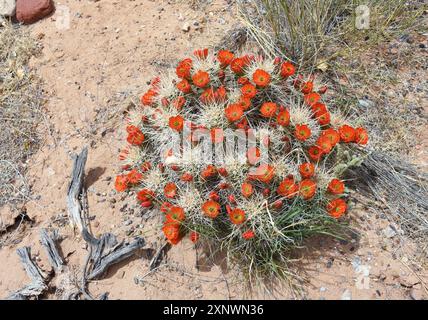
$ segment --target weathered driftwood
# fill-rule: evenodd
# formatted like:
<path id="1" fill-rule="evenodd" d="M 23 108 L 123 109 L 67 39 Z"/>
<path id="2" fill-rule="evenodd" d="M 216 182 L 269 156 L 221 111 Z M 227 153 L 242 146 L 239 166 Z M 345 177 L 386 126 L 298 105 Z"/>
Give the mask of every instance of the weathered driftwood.
<path id="1" fill-rule="evenodd" d="M 57 243 L 60 239 L 58 232 L 55 228 L 50 234 L 46 229 L 42 229 L 40 233 L 40 240 L 42 245 L 45 249 L 50 263 L 56 272 L 58 273 L 62 271 L 64 266 L 64 261 L 60 255 L 57 247 Z"/>
<path id="2" fill-rule="evenodd" d="M 49 288 L 46 284 L 47 279 L 47 275 L 43 272 L 31 258 L 31 247 L 24 247 L 17 249 L 17 253 L 22 263 L 27 274 L 31 279 L 31 283 L 24 287 L 11 294 L 7 299 L 12 300 L 23 300 L 27 299 L 31 297 L 37 297 Z"/>
<path id="3" fill-rule="evenodd" d="M 82 209 L 82 205 L 80 199 L 82 193 L 84 176 L 84 170 L 88 154 L 88 149 L 84 148 L 80 154 L 75 156 L 74 159 L 72 175 L 67 194 L 67 203 L 69 214 L 70 222 L 73 227 L 77 227 L 81 233 L 83 230 L 83 221 L 81 215 Z"/>
<path id="4" fill-rule="evenodd" d="M 99 278 L 107 271 L 109 267 L 122 261 L 128 258 L 134 254 L 138 250 L 144 247 L 145 243 L 142 238 L 137 238 L 133 241 L 127 245 L 121 244 L 109 249 L 109 247 L 102 243 L 103 242 L 104 234 L 98 246 L 93 250 L 92 263 L 91 267 L 88 271 L 87 279 L 91 280 Z M 107 253 L 103 252 L 107 249 L 109 252 Z"/>
<path id="5" fill-rule="evenodd" d="M 99 278 L 107 271 L 109 267 L 131 256 L 136 251 L 142 248 L 145 244 L 144 240 L 139 238 L 127 245 L 119 244 L 113 234 L 108 233 L 104 234 L 98 239 L 93 236 L 87 226 L 85 218 L 82 213 L 87 209 L 86 193 L 84 187 L 84 170 L 88 153 L 87 147 L 77 156 L 75 156 L 71 182 L 68 190 L 67 199 L 70 221 L 73 226 L 77 226 L 81 233 L 84 240 L 88 243 L 90 250 L 86 264 L 84 267 L 84 275 L 83 284 L 88 280 Z"/>

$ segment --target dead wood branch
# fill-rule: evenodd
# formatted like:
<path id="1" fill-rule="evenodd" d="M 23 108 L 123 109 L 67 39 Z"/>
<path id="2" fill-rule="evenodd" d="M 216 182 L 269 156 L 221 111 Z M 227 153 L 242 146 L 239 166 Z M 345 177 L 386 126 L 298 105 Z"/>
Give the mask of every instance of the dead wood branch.
<path id="1" fill-rule="evenodd" d="M 21 261 L 28 276 L 31 278 L 32 282 L 28 285 L 18 290 L 10 295 L 7 299 L 12 300 L 25 300 L 31 297 L 37 297 L 49 288 L 46 284 L 47 279 L 47 275 L 43 272 L 31 258 L 31 247 L 24 247 L 17 249 L 17 253 Z"/>
<path id="2" fill-rule="evenodd" d="M 60 239 L 58 232 L 55 228 L 50 234 L 46 229 L 42 229 L 40 233 L 40 240 L 42 245 L 45 249 L 50 263 L 56 272 L 58 273 L 62 271 L 64 265 L 64 261 L 60 255 L 57 247 L 57 243 Z"/>
<path id="3" fill-rule="evenodd" d="M 70 222 L 73 227 L 77 227 L 81 233 L 83 230 L 83 223 L 81 215 L 82 209 L 82 205 L 80 199 L 82 193 L 84 176 L 84 170 L 87 159 L 88 153 L 88 149 L 84 148 L 80 154 L 74 157 L 72 176 L 70 184 L 68 189 L 67 196 L 67 203 L 69 214 Z"/>

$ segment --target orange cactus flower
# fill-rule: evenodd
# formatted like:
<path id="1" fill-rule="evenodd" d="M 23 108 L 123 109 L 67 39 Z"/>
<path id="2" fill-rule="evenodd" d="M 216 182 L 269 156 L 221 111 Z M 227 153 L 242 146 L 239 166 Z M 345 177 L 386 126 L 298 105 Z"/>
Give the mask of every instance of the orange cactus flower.
<path id="1" fill-rule="evenodd" d="M 340 140 L 340 136 L 339 133 L 335 130 L 331 128 L 325 129 L 327 130 L 322 131 L 322 136 L 324 136 L 328 138 L 333 148 Z"/>
<path id="2" fill-rule="evenodd" d="M 315 167 L 312 163 L 306 162 L 308 163 L 304 163 L 299 166 L 299 171 L 302 178 L 309 178 L 313 176 L 315 171 Z"/>
<path id="3" fill-rule="evenodd" d="M 282 126 L 288 126 L 290 122 L 290 114 L 288 110 L 282 110 L 284 111 L 280 111 L 277 116 L 277 123 Z"/>
<path id="4" fill-rule="evenodd" d="M 254 239 L 255 234 L 252 230 L 248 230 L 242 234 L 243 239 L 248 240 L 252 239 L 253 237 Z"/>
<path id="5" fill-rule="evenodd" d="M 167 224 L 163 226 L 162 230 L 165 236 L 170 243 L 175 244 L 176 244 L 180 236 L 180 229 L 179 225 L 175 224 Z"/>
<path id="6" fill-rule="evenodd" d="M 215 201 L 219 201 L 220 199 L 220 198 L 217 192 L 213 191 L 211 191 L 208 196 L 209 199 Z"/>
<path id="7" fill-rule="evenodd" d="M 271 78 L 270 74 L 267 72 L 261 69 L 257 69 L 253 74 L 253 80 L 256 85 L 260 87 L 265 87 L 269 85 Z"/>
<path id="8" fill-rule="evenodd" d="M 140 182 L 143 177 L 143 175 L 135 169 L 133 169 L 127 174 L 128 182 L 132 184 L 136 184 Z"/>
<path id="9" fill-rule="evenodd" d="M 367 131 L 363 128 L 360 127 L 355 129 L 355 142 L 360 145 L 366 145 L 369 139 Z"/>
<path id="10" fill-rule="evenodd" d="M 202 210 L 205 215 L 213 219 L 217 217 L 219 215 L 221 206 L 220 205 L 219 203 L 213 200 L 207 200 L 202 206 Z"/>
<path id="11" fill-rule="evenodd" d="M 155 90 L 151 89 L 149 89 L 141 98 L 141 103 L 146 106 L 151 106 L 154 102 L 154 98 L 157 94 Z"/>
<path id="12" fill-rule="evenodd" d="M 244 182 L 241 186 L 241 191 L 242 195 L 246 198 L 249 198 L 253 193 L 253 186 L 248 182 Z"/>
<path id="13" fill-rule="evenodd" d="M 341 140 L 342 141 L 346 143 L 352 142 L 355 141 L 356 133 L 355 129 L 352 127 L 348 125 L 344 125 L 339 128 L 339 132 Z"/>
<path id="14" fill-rule="evenodd" d="M 198 242 L 199 238 L 199 233 L 198 233 L 194 231 L 193 230 L 190 234 L 190 237 L 189 237 L 192 242 L 194 243 Z"/>
<path id="15" fill-rule="evenodd" d="M 261 153 L 260 155 L 260 150 L 256 147 L 252 147 L 247 150 L 247 154 L 246 154 L 248 162 L 252 165 L 256 164 L 260 159 Z"/>
<path id="16" fill-rule="evenodd" d="M 241 224 L 245 221 L 246 217 L 245 215 L 245 211 L 241 209 L 236 208 L 232 210 L 231 211 L 229 214 L 230 220 L 231 220 L 233 224 L 237 225 Z"/>
<path id="17" fill-rule="evenodd" d="M 295 183 L 293 178 L 286 178 L 288 179 L 284 179 L 280 184 L 277 189 L 277 194 L 284 197 L 291 198 L 297 195 L 298 190 L 298 186 Z"/>
<path id="18" fill-rule="evenodd" d="M 243 115 L 243 110 L 241 106 L 237 104 L 231 104 L 225 109 L 225 113 L 226 117 L 230 122 L 234 122 L 239 120 Z"/>
<path id="19" fill-rule="evenodd" d="M 165 217 L 166 221 L 166 223 L 180 223 L 184 221 L 186 217 L 185 214 L 184 209 L 178 206 L 172 206 Z"/>
<path id="20" fill-rule="evenodd" d="M 195 86 L 202 88 L 206 87 L 210 81 L 210 78 L 208 73 L 204 71 L 199 70 L 199 71 L 195 73 L 192 77 L 192 80 Z"/>
<path id="21" fill-rule="evenodd" d="M 268 184 L 270 183 L 275 176 L 275 168 L 272 166 L 268 164 L 261 164 L 256 168 L 255 172 L 249 175 L 249 178 L 255 180 Z"/>
<path id="22" fill-rule="evenodd" d="M 294 65 L 290 62 L 285 62 L 281 65 L 281 69 L 280 73 L 283 78 L 286 78 L 291 76 L 295 74 L 295 69 Z"/>
<path id="23" fill-rule="evenodd" d="M 305 82 L 302 84 L 300 89 L 303 94 L 308 94 L 312 92 L 314 86 L 312 81 L 307 81 L 309 82 Z"/>
<path id="24" fill-rule="evenodd" d="M 217 54 L 217 58 L 223 68 L 224 67 L 230 65 L 230 64 L 234 58 L 234 54 L 231 52 L 227 50 L 219 50 Z"/>
<path id="25" fill-rule="evenodd" d="M 182 131 L 184 124 L 184 119 L 179 115 L 178 115 L 174 117 L 170 117 L 169 122 L 169 126 L 170 128 L 179 132 Z"/>
<path id="26" fill-rule="evenodd" d="M 303 199 L 308 200 L 312 198 L 315 194 L 316 192 L 317 184 L 313 181 L 309 179 L 305 179 L 300 182 L 299 188 L 299 192 Z"/>
<path id="27" fill-rule="evenodd" d="M 193 176 L 188 172 L 184 173 L 181 177 L 180 180 L 185 182 L 189 182 L 193 181 Z"/>
<path id="28" fill-rule="evenodd" d="M 224 177 L 227 177 L 228 175 L 228 173 L 226 169 L 224 168 L 218 168 L 218 170 L 217 170 L 220 175 Z"/>
<path id="29" fill-rule="evenodd" d="M 170 198 L 171 199 L 175 197 L 177 193 L 177 186 L 172 182 L 168 183 L 167 183 L 164 188 L 164 194 L 166 198 Z"/>
<path id="30" fill-rule="evenodd" d="M 137 194 L 137 199 L 141 202 L 152 201 L 155 197 L 155 196 L 154 192 L 148 189 L 141 189 Z"/>
<path id="31" fill-rule="evenodd" d="M 241 58 L 242 57 L 237 57 L 232 60 L 230 64 L 230 67 L 233 72 L 237 74 L 241 74 L 243 71 L 246 65 L 246 63 L 245 59 Z"/>
<path id="32" fill-rule="evenodd" d="M 310 93 L 305 95 L 304 98 L 305 103 L 311 106 L 315 104 L 319 102 L 318 101 L 322 98 L 321 97 L 318 93 L 312 92 Z"/>
<path id="33" fill-rule="evenodd" d="M 135 127 L 136 129 L 136 131 L 128 134 L 127 141 L 129 144 L 139 146 L 144 142 L 145 138 L 144 134 L 141 131 L 141 130 Z"/>
<path id="34" fill-rule="evenodd" d="M 330 113 L 328 112 L 326 112 L 322 114 L 317 117 L 318 123 L 322 126 L 324 126 L 330 124 L 330 119 L 331 121 Z"/>
<path id="35" fill-rule="evenodd" d="M 326 105 L 322 103 L 318 102 L 311 105 L 311 109 L 315 117 L 318 117 L 323 114 L 327 112 L 328 112 Z"/>
<path id="36" fill-rule="evenodd" d="M 250 108 L 251 104 L 251 99 L 246 97 L 241 96 L 237 103 L 237 104 L 241 106 L 243 110 L 246 110 Z"/>
<path id="37" fill-rule="evenodd" d="M 331 151 L 332 147 L 330 140 L 327 136 L 325 136 L 321 135 L 317 140 L 316 145 L 322 150 L 323 154 L 327 154 Z"/>
<path id="38" fill-rule="evenodd" d="M 301 141 L 305 141 L 311 137 L 311 129 L 305 124 L 299 124 L 295 126 L 295 138 Z"/>
<path id="39" fill-rule="evenodd" d="M 332 194 L 339 195 L 343 194 L 345 190 L 345 186 L 343 182 L 341 180 L 337 179 L 332 179 L 329 184 L 327 190 Z"/>
<path id="40" fill-rule="evenodd" d="M 327 205 L 327 210 L 328 212 L 332 217 L 337 219 L 341 217 L 345 213 L 347 209 L 347 205 L 345 201 L 342 199 L 334 199 L 336 200 L 331 200 Z"/>
<path id="41" fill-rule="evenodd" d="M 256 87 L 249 83 L 242 86 L 241 89 L 242 96 L 246 97 L 251 99 L 255 97 L 257 93 L 257 91 Z"/>
<path id="42" fill-rule="evenodd" d="M 212 177 L 217 174 L 217 169 L 212 165 L 208 165 L 202 172 L 201 174 L 202 178 L 207 179 L 211 177 Z"/>
<path id="43" fill-rule="evenodd" d="M 267 102 L 263 103 L 260 109 L 260 114 L 261 112 L 262 117 L 269 118 L 275 115 L 277 110 L 277 106 L 276 103 L 270 102 Z"/>
<path id="44" fill-rule="evenodd" d="M 176 84 L 177 89 L 184 93 L 190 93 L 192 89 L 191 90 L 191 86 L 187 79 L 182 79 L 181 81 Z"/>
<path id="45" fill-rule="evenodd" d="M 192 66 L 192 59 L 191 61 L 190 57 L 179 62 L 177 67 L 176 68 L 176 73 L 179 78 L 190 78 L 190 74 Z"/>
<path id="46" fill-rule="evenodd" d="M 316 162 L 320 160 L 322 158 L 323 154 L 323 153 L 320 147 L 318 146 L 311 146 L 308 150 L 308 154 L 311 160 Z"/>
<path id="47" fill-rule="evenodd" d="M 194 52 L 193 52 L 196 57 L 200 59 L 206 59 L 208 55 L 208 49 L 206 48 L 202 49 L 195 50 Z"/>
<path id="48" fill-rule="evenodd" d="M 115 187 L 116 191 L 121 192 L 125 191 L 128 187 L 128 176 L 124 175 L 118 175 L 115 180 Z"/>

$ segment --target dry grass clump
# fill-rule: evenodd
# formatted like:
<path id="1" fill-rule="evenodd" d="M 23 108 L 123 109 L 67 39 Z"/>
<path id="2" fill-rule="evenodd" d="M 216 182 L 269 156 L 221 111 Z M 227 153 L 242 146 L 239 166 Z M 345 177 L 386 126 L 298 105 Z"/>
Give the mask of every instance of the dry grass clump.
<path id="1" fill-rule="evenodd" d="M 22 201 L 28 196 L 29 188 L 26 183 L 24 175 L 26 159 L 38 148 L 39 138 L 37 134 L 37 126 L 42 118 L 41 107 L 43 99 L 39 80 L 28 66 L 29 59 L 40 51 L 40 46 L 20 27 L 6 23 L 4 27 L 0 27 L 0 142 L 0 206 L 9 203 L 16 203 Z"/>
<path id="2" fill-rule="evenodd" d="M 240 0 L 238 4 L 243 17 L 243 21 L 249 33 L 266 55 L 271 56 L 285 56 L 306 67 L 318 67 L 323 68 L 325 63 L 341 55 L 366 48 L 381 39 L 394 37 L 414 26 L 417 20 L 423 13 L 426 6 L 423 1 L 385 0 L 366 1 L 362 0 L 330 0 L 322 1 L 300 0 L 273 0 L 244 1 Z M 362 5 L 369 9 L 369 17 L 365 10 Z"/>

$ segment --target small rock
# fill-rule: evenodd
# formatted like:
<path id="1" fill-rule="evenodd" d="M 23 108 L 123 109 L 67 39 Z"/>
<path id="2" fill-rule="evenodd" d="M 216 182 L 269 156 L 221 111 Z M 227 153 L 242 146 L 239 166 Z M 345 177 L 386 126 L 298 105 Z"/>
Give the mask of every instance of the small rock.
<path id="1" fill-rule="evenodd" d="M 348 289 L 346 289 L 343 293 L 341 297 L 341 300 L 352 300 L 352 295 L 350 290 Z"/>
<path id="2" fill-rule="evenodd" d="M 124 226 L 128 226 L 132 224 L 132 220 L 129 219 L 129 220 L 124 221 L 123 224 Z"/>
<path id="3" fill-rule="evenodd" d="M 358 102 L 361 107 L 365 107 L 365 108 L 369 107 L 373 105 L 373 102 L 369 100 L 361 99 L 359 100 L 358 101 Z"/>
<path id="4" fill-rule="evenodd" d="M 393 238 L 396 234 L 396 231 L 390 226 L 389 226 L 382 230 L 382 231 L 385 236 L 385 237 L 389 238 Z"/>
<path id="5" fill-rule="evenodd" d="M 0 1 L 0 16 L 11 17 L 15 14 L 16 6 L 16 1 L 14 0 L 4 0 Z"/>
<path id="6" fill-rule="evenodd" d="M 325 292 L 327 289 L 324 287 L 320 287 L 320 292 Z"/>
<path id="7" fill-rule="evenodd" d="M 26 24 L 30 24 L 36 22 L 52 13 L 54 10 L 54 4 L 52 0 L 16 0 L 16 17 L 19 22 Z"/>
<path id="8" fill-rule="evenodd" d="M 182 31 L 185 32 L 189 32 L 190 30 L 190 25 L 187 21 L 186 24 L 185 22 L 181 28 Z"/>

